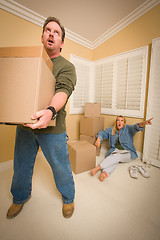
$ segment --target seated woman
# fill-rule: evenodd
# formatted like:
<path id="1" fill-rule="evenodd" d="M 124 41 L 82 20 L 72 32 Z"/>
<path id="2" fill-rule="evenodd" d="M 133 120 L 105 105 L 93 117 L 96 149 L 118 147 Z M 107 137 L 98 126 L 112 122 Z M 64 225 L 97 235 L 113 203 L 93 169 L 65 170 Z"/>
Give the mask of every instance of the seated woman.
<path id="1" fill-rule="evenodd" d="M 101 170 L 101 174 L 100 175 L 99 180 L 102 181 L 114 171 L 119 162 L 129 162 L 133 159 L 137 158 L 138 156 L 136 152 L 135 147 L 133 143 L 133 138 L 135 134 L 139 131 L 143 131 L 146 124 L 151 126 L 151 122 L 152 118 L 143 122 L 132 125 L 128 125 L 127 126 L 125 117 L 124 117 L 120 115 L 116 119 L 115 126 L 111 127 L 99 132 L 96 138 L 98 138 L 97 139 L 94 146 L 99 147 L 103 140 L 109 139 L 110 149 L 107 154 L 105 159 L 100 163 L 100 165 L 95 168 L 91 170 L 91 174 L 94 176 L 97 172 Z"/>

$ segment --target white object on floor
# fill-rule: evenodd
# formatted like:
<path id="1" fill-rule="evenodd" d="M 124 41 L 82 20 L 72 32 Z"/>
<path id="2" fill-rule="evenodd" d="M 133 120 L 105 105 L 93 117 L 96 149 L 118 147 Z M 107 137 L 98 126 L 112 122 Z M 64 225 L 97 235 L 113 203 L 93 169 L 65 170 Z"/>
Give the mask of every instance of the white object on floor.
<path id="1" fill-rule="evenodd" d="M 143 177 L 147 178 L 150 177 L 150 174 L 146 171 L 144 167 L 139 165 L 134 166 L 136 167 Z"/>
<path id="2" fill-rule="evenodd" d="M 138 169 L 134 166 L 130 166 L 129 169 L 129 173 L 131 177 L 137 179 L 138 177 Z"/>

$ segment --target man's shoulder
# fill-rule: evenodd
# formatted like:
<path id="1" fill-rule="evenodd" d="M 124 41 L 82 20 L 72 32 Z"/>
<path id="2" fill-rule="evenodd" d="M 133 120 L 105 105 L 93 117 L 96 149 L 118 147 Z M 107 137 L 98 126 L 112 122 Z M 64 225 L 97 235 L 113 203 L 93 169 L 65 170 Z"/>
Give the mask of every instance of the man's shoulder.
<path id="1" fill-rule="evenodd" d="M 70 67 L 74 67 L 74 65 L 68 60 L 62 56 L 61 55 L 59 56 L 58 57 L 53 59 L 53 64 L 54 62 L 58 64 L 59 63 L 62 65 L 68 67 L 66 66 Z"/>

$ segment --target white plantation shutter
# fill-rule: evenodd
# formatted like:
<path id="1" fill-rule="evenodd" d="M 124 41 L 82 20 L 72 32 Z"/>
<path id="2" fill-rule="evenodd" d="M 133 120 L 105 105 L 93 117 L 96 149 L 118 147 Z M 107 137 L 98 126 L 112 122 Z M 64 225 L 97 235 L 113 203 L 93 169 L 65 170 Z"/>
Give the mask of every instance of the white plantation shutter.
<path id="1" fill-rule="evenodd" d="M 143 59 L 143 55 L 141 52 L 138 56 L 130 57 L 128 60 L 128 72 L 127 91 L 127 100 L 126 109 L 131 110 L 140 110 L 141 106 L 141 98 L 142 86 L 144 62 Z"/>
<path id="2" fill-rule="evenodd" d="M 87 60 L 76 57 L 72 57 L 72 61 L 76 68 L 77 74 L 78 79 L 76 89 L 73 95 L 71 103 L 71 113 L 82 113 L 83 111 L 85 102 L 92 102 L 101 103 L 101 114 L 121 115 L 133 117 L 143 118 L 144 116 L 145 88 L 146 89 L 147 62 L 148 54 L 148 47 L 144 47 L 131 51 L 127 52 L 117 55 L 92 62 Z"/>
<path id="3" fill-rule="evenodd" d="M 71 96 L 70 101 L 70 113 L 72 114 L 76 114 L 83 113 L 85 102 L 89 102 L 91 97 L 90 96 L 92 90 L 91 83 L 91 69 L 92 67 L 90 61 L 87 60 L 73 55 L 71 55 L 71 61 L 74 65 L 76 69 L 77 81 L 75 89 Z"/>
<path id="4" fill-rule="evenodd" d="M 74 64 L 76 68 L 76 73 L 78 77 L 76 86 L 74 94 L 74 98 L 73 107 L 75 108 L 79 108 L 80 103 L 82 103 L 82 99 L 83 83 L 83 65 L 76 62 Z"/>
<path id="5" fill-rule="evenodd" d="M 128 61 L 126 57 L 125 59 L 121 59 L 117 61 L 116 81 L 116 109 L 126 109 L 127 99 L 127 88 L 128 70 Z"/>
<path id="6" fill-rule="evenodd" d="M 122 55 L 117 56 L 115 62 L 116 68 L 115 66 L 116 78 L 116 87 L 114 91 L 116 96 L 115 109 L 116 115 L 123 114 L 121 115 L 136 117 L 143 118 L 144 114 L 144 109 L 145 93 L 146 83 L 147 65 L 148 51 L 148 47 L 144 47 L 144 48 L 137 49 L 133 51 L 121 54 Z"/>
<path id="7" fill-rule="evenodd" d="M 114 72 L 114 68 L 113 64 L 114 64 L 112 57 L 111 58 L 107 58 L 109 59 L 95 61 L 94 66 L 95 87 L 94 100 L 94 102 L 99 103 L 101 103 L 101 107 L 102 113 L 106 111 L 106 109 L 109 109 L 111 112 L 113 101 L 112 102 L 113 95 L 113 84 Z"/>
<path id="8" fill-rule="evenodd" d="M 83 84 L 83 92 L 81 94 L 83 97 L 82 102 L 82 106 L 84 106 L 86 101 L 87 103 L 90 99 L 90 86 L 91 84 L 90 77 L 91 79 L 90 74 L 90 69 L 91 67 L 89 63 L 88 62 L 84 63 L 83 61 L 83 81 L 84 79 Z"/>
<path id="9" fill-rule="evenodd" d="M 102 67 L 102 88 L 101 103 L 101 107 L 104 108 L 110 108 L 111 110 L 112 106 L 112 98 L 113 82 L 113 60 L 111 63 L 110 61 L 108 62 L 103 64 Z"/>
<path id="10" fill-rule="evenodd" d="M 149 90 L 147 108 L 147 114 L 146 119 L 153 117 L 152 125 L 150 126 L 146 126 L 145 133 L 144 143 L 143 154 L 143 160 L 144 162 L 151 161 L 152 164 L 156 166 L 160 167 L 160 38 L 156 39 L 155 38 L 152 42 L 151 65 L 150 71 L 149 86 Z"/>
<path id="11" fill-rule="evenodd" d="M 94 91 L 95 101 L 96 103 L 100 103 L 101 102 L 101 98 L 102 84 L 102 66 L 98 64 L 99 65 L 95 65 L 95 93 Z"/>
<path id="12" fill-rule="evenodd" d="M 117 70 L 116 89 L 116 108 L 118 109 L 139 110 L 140 110 L 141 100 L 142 83 L 143 75 L 142 77 L 143 63 L 143 55 L 138 55 L 140 56 L 126 58 L 118 61 L 117 64 Z"/>

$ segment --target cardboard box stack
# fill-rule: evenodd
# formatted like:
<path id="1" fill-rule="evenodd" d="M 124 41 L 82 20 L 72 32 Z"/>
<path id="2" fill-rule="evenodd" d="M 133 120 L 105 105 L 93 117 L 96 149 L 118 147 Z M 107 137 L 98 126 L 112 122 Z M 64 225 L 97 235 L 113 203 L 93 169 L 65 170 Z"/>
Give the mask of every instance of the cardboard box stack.
<path id="1" fill-rule="evenodd" d="M 96 147 L 87 141 L 83 140 L 85 141 L 81 141 L 69 142 L 68 145 L 69 155 L 72 169 L 75 174 L 81 173 L 86 171 L 90 170 L 95 167 L 96 161 Z"/>
<path id="2" fill-rule="evenodd" d="M 101 107 L 99 103 L 87 103 L 85 104 L 84 113 L 84 117 L 81 118 L 80 123 L 80 140 L 85 140 L 91 143 L 92 144 L 94 144 L 96 140 L 96 135 L 97 135 L 99 131 L 104 130 L 104 119 L 101 115 Z M 100 152 L 100 148 L 97 148 L 96 155 L 99 156 Z"/>
<path id="3" fill-rule="evenodd" d="M 85 106 L 85 113 L 80 122 L 80 141 L 70 142 L 68 142 L 68 147 L 70 160 L 72 169 L 75 174 L 76 174 L 90 170 L 96 166 L 96 155 L 99 155 L 100 151 L 100 147 L 98 150 L 94 145 L 94 144 L 96 140 L 96 136 L 98 132 L 104 129 L 104 119 L 100 114 L 100 104 L 96 104 L 86 103 Z"/>
<path id="4" fill-rule="evenodd" d="M 20 124 L 27 123 L 32 123 L 36 121 L 31 119 L 31 117 L 34 113 L 40 110 L 44 109 L 48 107 L 52 98 L 54 94 L 55 88 L 55 79 L 52 73 L 53 68 L 53 64 L 51 60 L 46 52 L 43 47 L 14 47 L 0 48 L 0 123 Z M 55 125 L 55 120 L 50 122 L 50 125 Z"/>

